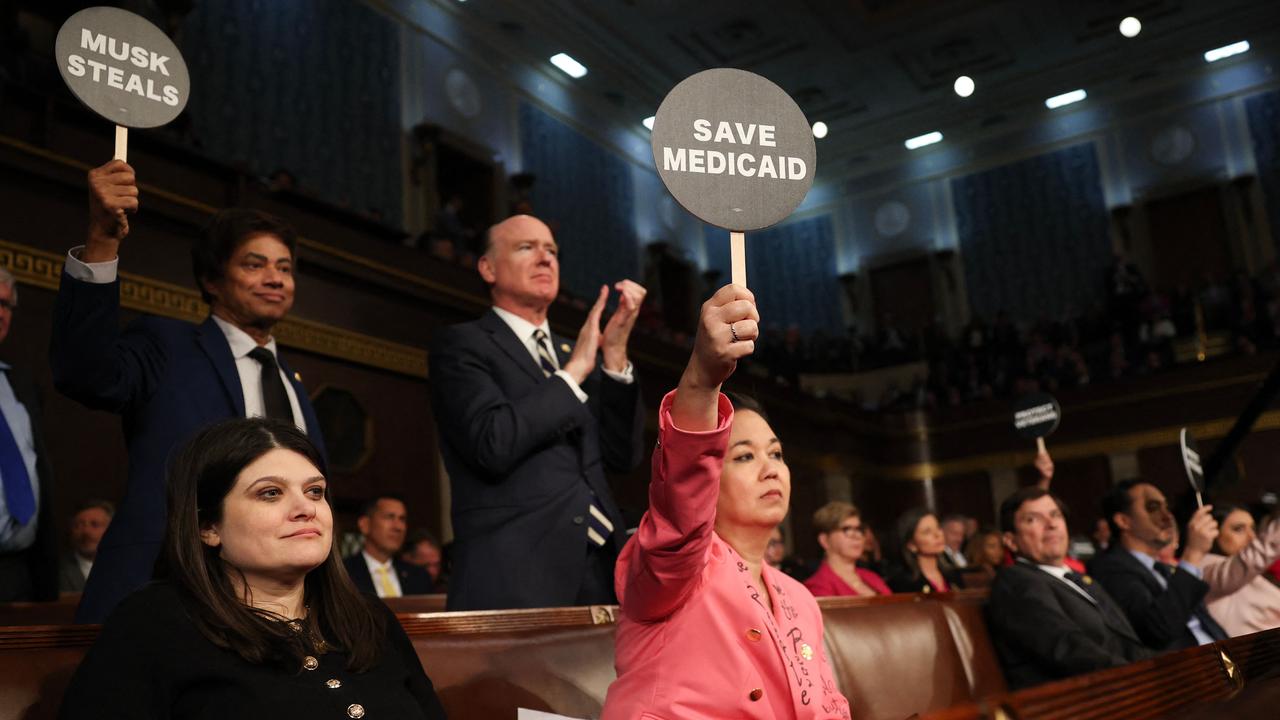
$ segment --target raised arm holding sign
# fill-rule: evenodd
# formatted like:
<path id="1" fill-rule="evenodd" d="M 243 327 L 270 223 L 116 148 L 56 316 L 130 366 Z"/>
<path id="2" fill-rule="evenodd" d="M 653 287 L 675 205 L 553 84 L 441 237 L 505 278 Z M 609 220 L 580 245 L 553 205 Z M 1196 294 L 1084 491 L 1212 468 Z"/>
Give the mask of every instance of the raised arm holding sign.
<path id="1" fill-rule="evenodd" d="M 659 174 L 672 196 L 689 212 L 706 222 L 730 231 L 732 284 L 746 287 L 745 233 L 770 226 L 786 218 L 803 200 L 813 182 L 817 154 L 810 126 L 797 104 L 777 86 L 761 76 L 741 70 L 721 68 L 700 72 L 678 83 L 665 98 L 655 116 L 651 146 Z"/>
<path id="2" fill-rule="evenodd" d="M 1056 430 L 1061 418 L 1061 408 L 1053 397 L 1045 393 L 1033 393 L 1019 399 L 1015 405 L 1013 421 L 1015 431 L 1023 437 L 1035 440 L 1037 447 L 1036 466 L 1041 475 L 1040 484 L 1047 489 L 1054 472 L 1054 465 L 1048 453 L 1044 439 Z"/>

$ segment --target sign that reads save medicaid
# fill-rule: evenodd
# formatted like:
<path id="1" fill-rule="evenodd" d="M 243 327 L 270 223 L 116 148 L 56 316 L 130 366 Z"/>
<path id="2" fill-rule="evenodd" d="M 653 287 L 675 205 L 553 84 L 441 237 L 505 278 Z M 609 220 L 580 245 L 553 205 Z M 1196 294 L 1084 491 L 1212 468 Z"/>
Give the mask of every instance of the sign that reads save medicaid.
<path id="1" fill-rule="evenodd" d="M 656 112 L 652 134 L 652 149 L 658 173 L 675 199 L 687 210 L 706 222 L 737 233 L 765 228 L 786 218 L 800 204 L 814 181 L 816 150 L 810 125 L 798 106 L 781 88 L 761 76 L 741 70 L 720 68 L 700 72 L 682 81 L 672 89 Z"/>
<path id="2" fill-rule="evenodd" d="M 116 125 L 137 128 L 148 128 L 163 125 L 174 119 L 187 104 L 190 86 L 188 70 L 176 46 L 160 29 L 138 15 L 112 7 L 93 7 L 79 11 L 68 19 L 60 29 L 55 44 L 55 54 L 62 77 L 72 91 L 85 105 Z"/>

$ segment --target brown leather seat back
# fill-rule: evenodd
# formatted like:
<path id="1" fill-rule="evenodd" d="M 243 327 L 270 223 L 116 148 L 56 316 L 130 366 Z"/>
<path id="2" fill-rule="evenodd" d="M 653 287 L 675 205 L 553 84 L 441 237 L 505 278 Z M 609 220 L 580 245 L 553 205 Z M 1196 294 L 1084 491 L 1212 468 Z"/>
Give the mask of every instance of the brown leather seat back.
<path id="1" fill-rule="evenodd" d="M 7 649 L 0 651 L 0 719 L 29 720 L 55 720 L 63 697 L 72 676 L 87 650 L 87 646 L 29 649 Z"/>
<path id="2" fill-rule="evenodd" d="M 980 593 L 964 592 L 955 593 L 950 597 L 941 597 L 936 601 L 943 606 L 970 685 L 972 697 L 977 698 L 1007 691 L 1007 685 L 986 625 L 984 611 L 987 595 L 984 591 Z"/>
<path id="3" fill-rule="evenodd" d="M 969 682 L 961 655 L 954 641 L 944 607 L 938 602 L 919 601 L 844 607 L 824 606 L 825 642 L 838 685 L 849 700 L 853 717 L 863 720 L 901 720 L 915 714 L 943 708 L 970 700 Z"/>
<path id="4" fill-rule="evenodd" d="M 520 707 L 557 713 L 573 717 L 599 717 L 609 684 L 616 678 L 614 666 L 614 624 L 493 633 L 410 635 L 427 674 L 433 682 L 450 720 L 491 720 L 495 718 L 514 718 L 514 708 Z"/>

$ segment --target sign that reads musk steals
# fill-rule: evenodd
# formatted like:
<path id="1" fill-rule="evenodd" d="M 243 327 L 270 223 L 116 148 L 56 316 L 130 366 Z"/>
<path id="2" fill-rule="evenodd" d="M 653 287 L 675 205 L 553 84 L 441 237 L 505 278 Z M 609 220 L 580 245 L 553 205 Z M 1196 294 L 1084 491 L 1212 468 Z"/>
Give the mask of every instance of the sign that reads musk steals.
<path id="1" fill-rule="evenodd" d="M 670 91 L 655 116 L 651 147 L 659 174 L 674 198 L 687 210 L 707 223 L 736 232 L 754 231 L 775 224 L 788 216 L 803 200 L 814 180 L 816 150 L 810 125 L 798 106 L 782 89 L 761 76 L 741 70 L 721 68 L 704 71 L 683 80 Z"/>
<path id="2" fill-rule="evenodd" d="M 119 126 L 138 128 L 148 128 L 163 125 L 174 119 L 187 104 L 190 86 L 188 70 L 176 46 L 160 29 L 138 15 L 112 7 L 92 7 L 77 12 L 64 23 L 56 38 L 55 53 L 61 75 L 76 97 L 95 112 Z"/>

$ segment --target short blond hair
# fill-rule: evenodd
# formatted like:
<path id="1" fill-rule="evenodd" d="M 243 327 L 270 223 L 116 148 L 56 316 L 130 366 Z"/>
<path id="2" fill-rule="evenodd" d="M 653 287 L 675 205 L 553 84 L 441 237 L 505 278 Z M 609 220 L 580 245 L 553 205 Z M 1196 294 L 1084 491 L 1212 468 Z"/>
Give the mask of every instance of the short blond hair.
<path id="1" fill-rule="evenodd" d="M 845 520 L 852 517 L 860 517 L 860 511 L 854 504 L 843 501 L 832 501 L 824 505 L 813 514 L 813 525 L 816 532 L 820 534 L 825 534 L 836 531 Z"/>

